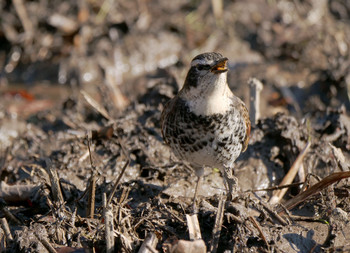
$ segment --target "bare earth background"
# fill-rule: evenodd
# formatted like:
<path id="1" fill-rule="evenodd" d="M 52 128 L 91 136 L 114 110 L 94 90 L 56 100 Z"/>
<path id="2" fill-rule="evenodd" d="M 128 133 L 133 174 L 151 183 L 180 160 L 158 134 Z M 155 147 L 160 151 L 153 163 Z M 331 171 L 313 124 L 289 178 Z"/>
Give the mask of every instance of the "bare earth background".
<path id="1" fill-rule="evenodd" d="M 189 240 L 186 214 L 190 214 L 196 178 L 190 168 L 176 159 L 162 140 L 160 132 L 160 114 L 164 105 L 181 87 L 192 58 L 198 54 L 209 51 L 219 52 L 230 59 L 228 81 L 233 92 L 249 104 L 248 78 L 255 77 L 262 81 L 261 118 L 253 128 L 248 150 L 236 161 L 235 172 L 240 188 L 236 199 L 226 207 L 217 251 L 252 252 L 350 252 L 350 196 L 348 159 L 350 146 L 350 0 L 265 1 L 261 0 L 211 1 L 82 0 L 76 1 L 14 0 L 0 2 L 0 252 L 44 252 L 55 249 L 59 252 L 104 252 L 106 248 L 106 222 L 102 195 L 111 196 L 115 252 L 137 252 L 147 235 L 154 233 L 158 241 L 154 248 L 158 251 L 172 252 L 180 239 Z M 219 198 L 225 193 L 222 177 L 216 169 L 207 168 L 200 190 L 198 219 L 205 245 L 210 247 Z M 252 191 L 278 185 L 299 155 L 303 155 L 302 164 L 294 182 L 307 182 L 289 187 L 281 201 L 289 210 L 268 203 L 273 190 Z M 341 172 L 331 184 L 324 183 L 312 196 L 289 208 L 286 201 L 335 172 Z M 311 146 L 305 153 L 301 152 L 309 141 Z M 117 185 L 116 181 L 124 167 L 125 171 Z"/>

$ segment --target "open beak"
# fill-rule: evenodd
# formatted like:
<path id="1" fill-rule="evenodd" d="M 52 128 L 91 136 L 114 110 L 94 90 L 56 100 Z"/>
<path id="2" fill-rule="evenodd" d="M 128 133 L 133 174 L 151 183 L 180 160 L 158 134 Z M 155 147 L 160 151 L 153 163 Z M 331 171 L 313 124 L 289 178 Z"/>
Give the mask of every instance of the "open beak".
<path id="1" fill-rule="evenodd" d="M 214 74 L 218 74 L 228 71 L 227 64 L 228 59 L 226 58 L 224 58 L 220 60 L 211 68 L 211 72 L 216 73 Z"/>

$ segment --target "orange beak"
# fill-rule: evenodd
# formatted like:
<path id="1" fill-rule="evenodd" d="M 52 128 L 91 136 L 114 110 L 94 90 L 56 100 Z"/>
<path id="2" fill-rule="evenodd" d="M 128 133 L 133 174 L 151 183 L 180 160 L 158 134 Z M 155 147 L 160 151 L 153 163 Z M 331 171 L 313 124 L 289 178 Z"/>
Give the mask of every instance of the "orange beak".
<path id="1" fill-rule="evenodd" d="M 215 73 L 216 74 L 222 73 L 228 71 L 227 64 L 228 59 L 226 58 L 224 58 L 220 60 L 211 68 L 211 72 Z"/>

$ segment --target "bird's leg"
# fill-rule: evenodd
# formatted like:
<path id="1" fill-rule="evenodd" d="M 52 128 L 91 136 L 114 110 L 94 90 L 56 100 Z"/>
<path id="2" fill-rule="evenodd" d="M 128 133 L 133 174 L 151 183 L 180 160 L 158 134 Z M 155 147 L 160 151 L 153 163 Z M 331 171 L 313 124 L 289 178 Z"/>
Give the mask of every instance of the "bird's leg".
<path id="1" fill-rule="evenodd" d="M 237 182 L 237 178 L 233 176 L 232 171 L 232 169 L 228 168 L 226 168 L 222 171 L 224 171 L 224 176 L 227 186 L 228 189 L 227 200 L 230 201 L 233 199 L 233 192 L 236 192 L 237 190 L 238 185 Z"/>
<path id="2" fill-rule="evenodd" d="M 198 191 L 200 181 L 201 177 L 199 175 L 197 178 L 197 182 L 196 184 L 194 196 L 193 200 L 193 204 L 192 209 L 194 214 L 198 212 L 197 208 L 196 207 L 196 202 Z"/>
<path id="3" fill-rule="evenodd" d="M 196 185 L 195 190 L 193 201 L 193 204 L 192 209 L 194 214 L 197 213 L 196 201 L 199 187 L 200 181 L 201 178 L 204 173 L 204 168 L 198 168 L 200 169 L 195 169 L 195 173 L 197 177 L 197 181 Z"/>

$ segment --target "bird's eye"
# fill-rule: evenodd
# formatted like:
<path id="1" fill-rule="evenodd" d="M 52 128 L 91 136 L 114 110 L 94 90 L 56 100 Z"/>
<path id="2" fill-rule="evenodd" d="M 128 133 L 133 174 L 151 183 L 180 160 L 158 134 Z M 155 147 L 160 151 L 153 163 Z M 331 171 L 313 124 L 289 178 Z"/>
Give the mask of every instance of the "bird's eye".
<path id="1" fill-rule="evenodd" d="M 198 65 L 197 68 L 199 71 L 208 69 L 211 67 L 208 65 Z"/>

